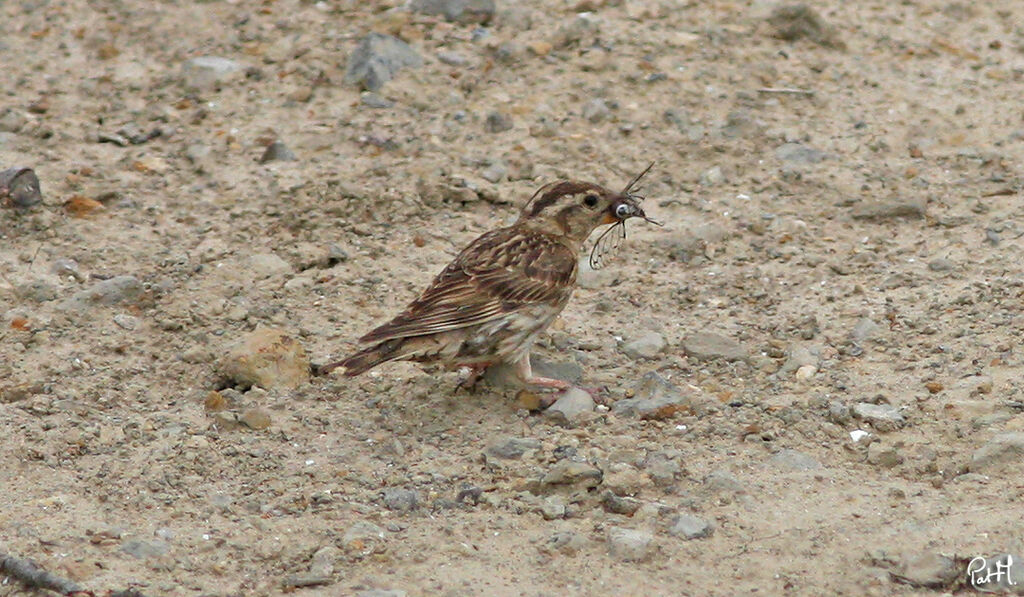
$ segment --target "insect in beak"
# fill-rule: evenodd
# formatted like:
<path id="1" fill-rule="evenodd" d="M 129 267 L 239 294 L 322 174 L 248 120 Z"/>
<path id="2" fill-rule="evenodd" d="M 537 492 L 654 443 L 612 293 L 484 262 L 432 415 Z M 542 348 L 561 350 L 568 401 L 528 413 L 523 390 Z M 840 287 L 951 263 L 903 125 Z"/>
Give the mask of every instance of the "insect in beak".
<path id="1" fill-rule="evenodd" d="M 625 221 L 634 217 L 640 218 L 649 223 L 659 226 L 664 225 L 648 217 L 638 203 L 644 199 L 641 195 L 631 192 L 636 183 L 654 166 L 654 161 L 648 167 L 630 181 L 620 194 L 621 198 L 614 202 L 604 216 L 603 223 L 612 225 L 599 236 L 591 251 L 589 263 L 593 269 L 598 269 L 603 266 L 605 257 L 615 251 L 620 243 L 625 237 Z"/>
<path id="2" fill-rule="evenodd" d="M 621 193 L 624 199 L 623 201 L 617 203 L 614 208 L 614 214 L 617 219 L 606 223 L 615 223 L 622 222 L 631 217 L 638 217 L 649 223 L 662 226 L 662 224 L 646 216 L 645 212 L 639 206 L 638 202 L 643 200 L 644 197 L 632 191 L 634 187 L 653 167 L 656 162 L 651 162 L 648 166 L 631 180 L 625 187 Z"/>

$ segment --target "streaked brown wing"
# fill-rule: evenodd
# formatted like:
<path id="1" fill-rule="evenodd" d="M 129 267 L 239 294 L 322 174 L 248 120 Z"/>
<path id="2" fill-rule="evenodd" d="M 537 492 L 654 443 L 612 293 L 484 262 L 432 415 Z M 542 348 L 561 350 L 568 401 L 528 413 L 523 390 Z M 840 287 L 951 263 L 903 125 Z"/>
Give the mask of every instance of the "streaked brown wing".
<path id="1" fill-rule="evenodd" d="M 576 256 L 570 248 L 547 236 L 539 234 L 523 234 L 513 228 L 504 228 L 482 235 L 461 252 L 459 256 L 436 277 L 429 287 L 398 316 L 360 338 L 361 343 L 379 342 L 395 338 L 427 335 L 484 323 L 524 305 L 544 302 L 563 303 L 571 293 L 576 271 Z"/>

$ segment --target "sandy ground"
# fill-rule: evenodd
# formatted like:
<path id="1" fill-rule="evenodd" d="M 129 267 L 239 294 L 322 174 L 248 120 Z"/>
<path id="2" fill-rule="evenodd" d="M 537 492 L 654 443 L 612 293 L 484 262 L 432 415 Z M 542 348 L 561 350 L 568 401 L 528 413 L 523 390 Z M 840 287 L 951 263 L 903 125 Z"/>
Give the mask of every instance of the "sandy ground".
<path id="1" fill-rule="evenodd" d="M 0 550 L 37 563 L 101 595 L 133 586 L 146 595 L 606 595 L 908 595 L 955 590 L 964 575 L 962 557 L 1024 552 L 1021 344 L 1024 257 L 1021 167 L 1024 159 L 1024 8 L 1018 2 L 813 2 L 825 29 L 774 19 L 769 2 L 502 2 L 486 26 L 406 11 L 394 2 L 305 1 L 115 2 L 25 0 L 0 3 L 0 61 L 5 85 L 0 110 L 0 166 L 30 165 L 42 180 L 44 204 L 0 214 Z M 509 220 L 538 185 L 564 176 L 620 186 L 652 160 L 658 163 L 643 184 L 647 211 L 666 226 L 635 225 L 613 264 L 592 273 L 536 353 L 619 401 L 642 393 L 643 378 L 654 371 L 686 406 L 643 420 L 613 405 L 565 423 L 522 409 L 514 390 L 456 391 L 459 375 L 392 363 L 353 380 L 285 372 L 252 389 L 226 373 L 224 355 L 256 327 L 281 330 L 315 363 L 346 354 L 354 339 L 401 308 L 468 240 Z M 404 38 L 422 58 L 370 96 L 345 79 L 346 61 L 369 30 Z M 200 56 L 226 57 L 237 65 L 204 82 L 184 64 Z M 279 138 L 298 159 L 260 163 L 266 145 Z M 653 331 L 665 341 L 644 358 L 624 347 Z M 0 595 L 23 594 L 9 579 Z"/>

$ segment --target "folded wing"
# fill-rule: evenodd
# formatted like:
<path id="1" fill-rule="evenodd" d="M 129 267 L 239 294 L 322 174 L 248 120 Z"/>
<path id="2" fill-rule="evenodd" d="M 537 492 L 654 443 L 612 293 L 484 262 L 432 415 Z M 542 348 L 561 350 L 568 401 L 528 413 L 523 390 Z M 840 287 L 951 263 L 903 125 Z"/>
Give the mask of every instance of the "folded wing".
<path id="1" fill-rule="evenodd" d="M 540 303 L 564 304 L 572 292 L 577 266 L 576 256 L 570 248 L 551 237 L 541 234 L 523 234 L 507 228 L 493 231 L 480 237 L 460 253 L 458 257 L 436 277 L 429 287 L 400 314 L 391 321 L 373 330 L 359 340 L 365 343 L 380 342 L 395 338 L 423 336 L 481 324 L 503 316 L 519 308 Z"/>

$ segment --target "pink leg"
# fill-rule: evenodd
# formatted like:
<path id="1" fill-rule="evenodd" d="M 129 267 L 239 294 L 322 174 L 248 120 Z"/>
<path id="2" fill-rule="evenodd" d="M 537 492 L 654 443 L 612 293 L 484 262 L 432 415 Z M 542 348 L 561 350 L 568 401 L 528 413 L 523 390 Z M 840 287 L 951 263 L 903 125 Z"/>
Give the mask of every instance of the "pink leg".
<path id="1" fill-rule="evenodd" d="M 515 363 L 517 375 L 522 382 L 527 385 L 538 386 L 544 388 L 550 388 L 559 391 L 565 391 L 572 387 L 572 384 L 561 380 L 550 378 L 534 376 L 532 370 L 529 353 L 527 353 Z"/>
<path id="2" fill-rule="evenodd" d="M 573 384 L 557 379 L 535 376 L 532 373 L 529 354 L 526 354 L 515 363 L 517 374 L 522 382 L 527 385 L 553 389 L 557 392 L 563 392 L 573 388 Z M 578 388 L 589 393 L 597 404 L 605 404 L 607 400 L 602 388 Z M 542 397 L 540 403 L 542 408 L 546 408 L 558 400 L 556 395 Z"/>

